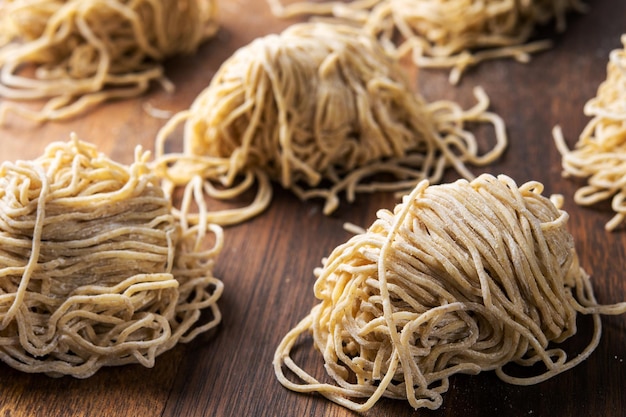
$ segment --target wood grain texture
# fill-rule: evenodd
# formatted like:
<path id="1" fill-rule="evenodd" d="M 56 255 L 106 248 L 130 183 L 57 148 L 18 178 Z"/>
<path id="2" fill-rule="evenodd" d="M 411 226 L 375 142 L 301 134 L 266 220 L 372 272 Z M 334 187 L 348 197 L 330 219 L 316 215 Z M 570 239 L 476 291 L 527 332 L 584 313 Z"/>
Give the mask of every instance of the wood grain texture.
<path id="1" fill-rule="evenodd" d="M 283 388 L 275 378 L 271 364 L 274 350 L 285 333 L 306 315 L 315 302 L 313 295 L 313 269 L 320 265 L 321 258 L 350 236 L 341 227 L 346 220 L 367 227 L 379 207 L 391 208 L 397 201 L 388 194 L 361 195 L 353 206 L 344 206 L 331 217 L 323 216 L 320 201 L 303 202 L 275 186 L 275 197 L 268 211 L 248 223 L 226 229 L 226 242 L 215 272 L 225 283 L 225 292 L 219 303 L 224 320 L 217 330 L 160 356 L 152 369 L 135 366 L 103 369 L 87 380 L 23 374 L 0 363 L 0 416 L 210 416 L 349 416 L 354 414 L 318 396 L 297 394 Z M 597 298 L 604 303 L 626 300 L 626 231 L 604 232 L 603 225 L 612 215 L 607 205 L 584 209 L 573 204 L 572 194 L 581 183 L 561 177 L 560 157 L 552 141 L 551 128 L 560 123 L 571 146 L 588 120 L 582 113 L 584 103 L 595 95 L 597 87 L 605 78 L 609 51 L 620 47 L 619 36 L 626 31 L 626 1 L 594 0 L 587 15 L 570 15 L 567 32 L 558 35 L 548 28 L 543 34 L 555 41 L 554 49 L 535 56 L 527 66 L 509 60 L 488 62 L 470 71 L 458 87 L 449 86 L 446 73 L 438 71 L 412 71 L 417 85 L 429 100 L 449 98 L 468 106 L 473 104 L 472 87 L 482 85 L 492 100 L 492 109 L 503 117 L 507 124 L 511 145 L 502 159 L 483 171 L 495 174 L 505 173 L 520 183 L 533 179 L 545 183 L 547 193 L 562 193 L 582 265 L 591 273 Z M 30 159 L 40 155 L 47 143 L 67 139 L 72 131 L 119 162 L 130 163 L 136 144 L 153 150 L 154 135 L 165 121 L 148 116 L 143 107 L 146 102 L 159 109 L 175 111 L 186 109 L 229 55 L 256 37 L 281 30 L 290 23 L 272 18 L 263 0 L 220 1 L 221 28 L 218 37 L 203 45 L 196 55 L 169 60 L 166 72 L 178 89 L 170 95 L 155 87 L 142 98 L 108 103 L 82 117 L 70 121 L 35 125 L 12 117 L 0 130 L 0 160 Z M 623 416 L 626 408 L 626 316 L 603 317 L 604 330 L 600 345 L 589 359 L 574 369 L 538 385 L 523 387 L 504 384 L 492 373 L 453 377 L 441 409 L 413 411 L 405 401 L 382 400 L 366 415 L 381 416 Z M 585 345 L 590 335 L 590 321 L 581 317 L 579 334 L 564 345 L 573 352 Z M 295 354 L 319 374 L 323 372 L 317 352 L 305 344 Z"/>

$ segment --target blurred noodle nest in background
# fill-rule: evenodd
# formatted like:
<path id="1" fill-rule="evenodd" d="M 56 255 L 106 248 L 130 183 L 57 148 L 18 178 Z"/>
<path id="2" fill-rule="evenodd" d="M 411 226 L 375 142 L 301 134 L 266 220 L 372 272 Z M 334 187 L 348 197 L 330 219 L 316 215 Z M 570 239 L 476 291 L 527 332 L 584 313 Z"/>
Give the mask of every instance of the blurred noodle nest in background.
<path id="1" fill-rule="evenodd" d="M 378 38 L 391 55 L 398 57 L 410 54 L 415 64 L 422 68 L 451 68 L 450 81 L 456 85 L 466 69 L 483 61 L 496 58 L 511 57 L 521 62 L 528 62 L 530 54 L 550 47 L 551 41 L 532 41 L 538 27 L 554 21 L 558 32 L 566 29 L 566 15 L 572 11 L 584 12 L 588 7 L 580 0 L 362 0 L 348 2 L 328 1 L 298 1 L 283 5 L 283 0 L 267 0 L 274 15 L 285 18 L 298 16 L 331 17 L 335 21 L 356 25 Z"/>
<path id="2" fill-rule="evenodd" d="M 353 202 L 356 193 L 382 191 L 406 191 L 423 179 L 439 182 L 446 168 L 453 168 L 461 177 L 473 177 L 467 165 L 484 166 L 496 160 L 508 145 L 504 123 L 499 116 L 488 111 L 489 101 L 482 88 L 474 89 L 478 103 L 466 110 L 453 101 L 427 102 L 413 89 L 399 63 L 385 53 L 376 39 L 354 27 L 316 22 L 293 24 L 281 33 L 259 38 L 238 50 L 224 62 L 206 89 L 199 94 L 189 109 L 174 116 L 159 133 L 156 146 L 156 173 L 164 178 L 165 187 L 172 194 L 174 187 L 183 186 L 188 196 L 230 199 L 240 195 L 256 183 L 259 189 L 253 203 L 243 208 L 209 213 L 209 219 L 219 224 L 234 224 L 255 216 L 266 208 L 271 199 L 270 179 L 293 192 L 301 199 L 321 198 L 325 201 L 324 214 L 331 214 L 340 205 L 340 194 L 345 193 L 348 202 Z M 184 123 L 183 152 L 177 153 L 169 150 L 166 143 L 179 125 Z M 467 126 L 485 125 L 495 129 L 483 138 L 476 138 Z M 200 206 L 203 198 L 196 198 Z"/>
<path id="3" fill-rule="evenodd" d="M 5 0 L 0 3 L 0 97 L 11 100 L 47 100 L 41 109 L 36 110 L 13 103 L 4 104 L 3 112 L 14 111 L 25 117 L 40 121 L 69 118 L 80 114 L 97 104 L 107 100 L 142 95 L 148 88 L 151 81 L 157 81 L 167 89 L 174 88 L 164 75 L 161 61 L 174 55 L 194 53 L 202 42 L 214 35 L 218 29 L 215 0 L 158 0 Z"/>

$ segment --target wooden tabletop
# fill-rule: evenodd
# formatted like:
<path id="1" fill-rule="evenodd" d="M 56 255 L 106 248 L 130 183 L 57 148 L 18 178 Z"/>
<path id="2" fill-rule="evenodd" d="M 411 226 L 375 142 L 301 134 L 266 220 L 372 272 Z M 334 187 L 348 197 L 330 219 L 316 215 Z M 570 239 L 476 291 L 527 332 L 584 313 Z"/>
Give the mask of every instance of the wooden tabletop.
<path id="1" fill-rule="evenodd" d="M 137 365 L 103 369 L 86 380 L 21 373 L 0 363 L 0 416 L 8 416 L 284 416 L 346 416 L 355 414 L 316 395 L 297 394 L 282 387 L 274 376 L 271 360 L 279 340 L 313 307 L 313 270 L 331 250 L 350 236 L 341 226 L 347 221 L 367 227 L 374 220 L 377 208 L 391 208 L 397 202 L 391 194 L 360 195 L 352 206 L 344 205 L 329 218 L 321 213 L 321 201 L 302 202 L 276 185 L 273 202 L 268 210 L 259 217 L 238 226 L 227 228 L 225 246 L 214 272 L 224 283 L 226 289 L 219 303 L 224 319 L 217 330 L 159 356 L 152 370 Z M 560 124 L 571 147 L 589 119 L 583 115 L 583 104 L 595 95 L 598 86 L 605 78 L 609 52 L 620 47 L 620 35 L 626 31 L 626 1 L 594 0 L 587 15 L 569 15 L 567 32 L 558 35 L 549 29 L 544 33 L 555 41 L 554 49 L 536 55 L 528 65 L 506 60 L 487 62 L 468 72 L 458 87 L 448 84 L 446 71 L 412 71 L 417 85 L 428 100 L 451 98 L 467 107 L 473 103 L 472 88 L 481 84 L 491 99 L 491 109 L 505 119 L 511 144 L 501 160 L 479 172 L 510 175 L 519 183 L 535 179 L 545 184 L 547 193 L 562 193 L 571 218 L 569 223 L 583 267 L 591 274 L 596 295 L 601 304 L 626 300 L 626 230 L 607 233 L 603 225 L 612 215 L 607 204 L 587 209 L 573 204 L 572 195 L 581 183 L 561 177 L 561 159 L 550 134 L 553 125 Z M 159 109 L 174 111 L 186 109 L 209 81 L 221 63 L 237 49 L 257 37 L 284 29 L 290 22 L 272 18 L 264 1 L 220 1 L 221 28 L 217 37 L 202 46 L 196 55 L 169 60 L 165 71 L 177 88 L 171 95 L 156 87 L 140 98 L 104 104 L 80 119 L 38 125 L 13 118 L 0 131 L 0 160 L 32 159 L 40 155 L 49 142 L 67 140 L 73 131 L 118 162 L 131 163 L 136 144 L 153 150 L 155 133 L 165 122 L 146 113 L 145 103 Z M 590 358 L 577 367 L 543 383 L 526 387 L 507 385 L 489 371 L 476 376 L 454 375 L 441 409 L 413 411 L 406 401 L 382 400 L 366 415 L 425 416 L 625 416 L 626 410 L 626 315 L 603 317 L 603 334 L 599 346 Z M 591 321 L 581 316 L 578 335 L 563 345 L 573 353 L 588 341 Z M 317 354 L 309 344 L 298 353 L 314 366 L 320 366 Z"/>

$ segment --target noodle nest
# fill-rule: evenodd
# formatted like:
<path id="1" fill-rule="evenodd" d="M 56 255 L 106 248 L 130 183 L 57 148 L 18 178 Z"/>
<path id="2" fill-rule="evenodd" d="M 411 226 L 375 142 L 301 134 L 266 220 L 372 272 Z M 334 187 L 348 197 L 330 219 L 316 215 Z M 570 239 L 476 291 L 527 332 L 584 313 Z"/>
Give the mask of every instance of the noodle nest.
<path id="1" fill-rule="evenodd" d="M 317 392 L 337 403 L 357 411 L 369 410 L 381 397 L 405 399 L 415 408 L 438 409 L 442 403 L 442 394 L 448 390 L 450 376 L 460 373 L 473 374 L 493 369 L 504 382 L 524 385 L 537 383 L 573 367 L 588 357 L 598 344 L 601 332 L 600 314 L 620 314 L 626 311 L 626 303 L 602 306 L 595 301 L 589 277 L 579 265 L 572 236 L 566 229 L 568 215 L 542 194 L 542 183 L 529 182 L 518 187 L 510 177 L 483 174 L 471 182 L 462 179 L 450 184 L 429 186 L 426 181 L 419 184 L 393 211 L 380 210 L 371 226 L 336 248 L 316 271 L 315 295 L 320 301 L 304 319 L 286 335 L 276 350 L 274 361 L 276 375 L 283 385 L 297 392 Z M 334 383 L 321 382 L 299 367 L 289 355 L 301 335 L 311 332 L 315 348 L 321 352 L 327 375 Z M 569 359 L 564 349 L 553 346 L 575 335 L 577 313 L 592 314 L 594 329 L 591 343 L 578 355 Z M 519 377 L 514 372 L 520 366 L 532 367 L 539 375 Z"/>
<path id="2" fill-rule="evenodd" d="M 75 116 L 106 100 L 138 96 L 147 91 L 151 81 L 158 81 L 168 90 L 172 89 L 171 83 L 165 78 L 161 62 L 169 56 L 194 53 L 201 43 L 215 34 L 217 29 L 215 0 L 136 0 L 7 0 L 0 3 L 0 97 L 11 100 L 48 100 L 39 111 L 8 102 L 3 109 L 5 113 L 10 110 L 37 121 L 65 119 Z"/>
<path id="3" fill-rule="evenodd" d="M 204 195 L 225 199 L 241 195 L 255 184 L 259 184 L 255 201 L 244 208 L 211 213 L 210 220 L 220 224 L 238 223 L 261 212 L 271 201 L 270 179 L 303 199 L 320 198 L 325 199 L 324 214 L 331 214 L 339 205 L 339 194 L 345 192 L 348 201 L 352 202 L 356 193 L 380 191 L 407 191 L 424 178 L 437 183 L 446 168 L 453 167 L 462 177 L 472 177 L 465 164 L 480 166 L 491 163 L 501 155 L 508 142 L 501 117 L 487 111 L 489 100 L 481 89 L 474 90 L 479 103 L 467 110 L 450 101 L 427 102 L 412 90 L 398 62 L 386 55 L 376 40 L 353 27 L 314 22 L 293 25 L 280 34 L 273 34 L 257 39 L 235 52 L 220 68 L 207 88 L 200 93 L 189 109 L 173 116 L 158 134 L 156 172 L 165 179 L 163 186 L 170 190 L 185 185 L 187 195 Z M 495 131 L 495 145 L 481 155 L 478 140 L 465 126 L 471 123 L 491 125 Z M 166 146 L 174 131 L 184 122 L 182 153 L 170 152 Z"/>
<path id="4" fill-rule="evenodd" d="M 607 68 L 607 78 L 598 88 L 596 97 L 589 100 L 584 107 L 584 115 L 592 117 L 581 133 L 573 150 L 568 149 L 559 126 L 555 127 L 554 134 L 557 146 L 562 156 L 563 176 L 585 178 L 588 184 L 578 189 L 574 195 L 574 201 L 581 205 L 592 205 L 610 199 L 614 216 L 604 227 L 610 231 L 622 225 L 626 216 L 626 45 L 626 35 L 622 35 L 621 40 L 623 48 L 612 50 Z"/>
<path id="5" fill-rule="evenodd" d="M 414 63 L 423 68 L 451 68 L 450 82 L 456 84 L 468 68 L 486 60 L 505 57 L 512 57 L 521 62 L 528 62 L 531 54 L 551 47 L 550 41 L 532 41 L 536 28 L 555 19 L 558 32 L 565 30 L 567 12 L 574 11 L 584 12 L 587 6 L 579 0 L 531 0 L 527 1 L 485 0 L 361 0 L 346 3 L 335 1 L 318 2 L 306 1 L 283 5 L 281 0 L 267 0 L 274 15 L 285 18 L 305 15 L 322 16 L 332 16 L 332 21 L 345 22 L 362 27 L 374 36 L 378 37 L 389 53 L 399 57 L 411 54 Z"/>
<path id="6" fill-rule="evenodd" d="M 75 136 L 68 143 L 50 143 L 43 155 L 32 161 L 5 162 L 0 167 L 0 359 L 12 367 L 24 372 L 48 374 L 52 376 L 71 375 L 78 378 L 89 377 L 102 367 L 136 363 L 149 367 L 154 365 L 155 357 L 181 342 L 186 342 L 217 325 L 222 318 L 216 303 L 223 290 L 223 283 L 212 275 L 212 269 L 223 242 L 222 229 L 214 225 L 187 226 L 172 215 L 169 201 L 146 165 L 149 154 L 137 149 L 134 162 L 129 167 L 115 163 L 96 151 L 95 146 L 79 141 Z M 203 323 L 199 323 L 203 309 L 208 311 Z"/>

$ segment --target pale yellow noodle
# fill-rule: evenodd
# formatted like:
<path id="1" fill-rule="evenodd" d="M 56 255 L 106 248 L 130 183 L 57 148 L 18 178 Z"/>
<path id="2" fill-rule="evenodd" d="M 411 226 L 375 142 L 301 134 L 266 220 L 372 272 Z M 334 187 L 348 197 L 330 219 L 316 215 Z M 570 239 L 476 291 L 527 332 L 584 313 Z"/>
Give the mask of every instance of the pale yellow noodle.
<path id="1" fill-rule="evenodd" d="M 215 198 L 235 198 L 259 182 L 260 186 L 254 203 L 243 208 L 243 213 L 234 209 L 226 216 L 211 219 L 221 224 L 238 223 L 263 211 L 271 200 L 270 179 L 304 199 L 321 198 L 325 200 L 324 213 L 329 214 L 338 208 L 341 193 L 345 193 L 350 203 L 357 192 L 406 191 L 424 178 L 437 183 L 447 168 L 452 167 L 464 178 L 473 177 L 467 165 L 483 166 L 496 160 L 506 148 L 507 138 L 504 123 L 500 117 L 488 111 L 489 99 L 481 88 L 474 90 L 478 103 L 468 110 L 451 101 L 428 103 L 413 91 L 397 61 L 387 56 L 374 38 L 353 27 L 318 23 L 295 24 L 280 34 L 266 35 L 241 48 L 221 66 L 206 89 L 200 93 L 189 109 L 174 116 L 160 131 L 157 139 L 155 172 L 163 178 L 170 193 L 178 186 L 204 188 L 205 194 Z M 475 137 L 465 126 L 473 122 L 493 126 L 495 142 L 482 154 Z M 182 152 L 176 153 L 166 148 L 180 124 L 184 124 Z"/>
<path id="2" fill-rule="evenodd" d="M 87 378 L 101 367 L 137 363 L 151 367 L 158 355 L 216 326 L 222 319 L 217 302 L 223 290 L 223 283 L 212 275 L 215 260 L 223 244 L 222 228 L 203 221 L 194 226 L 178 221 L 172 213 L 170 203 L 147 164 L 149 154 L 137 149 L 134 162 L 129 166 L 117 164 L 96 151 L 95 147 L 74 137 L 66 143 L 56 142 L 48 146 L 42 156 L 32 161 L 5 162 L 0 167 L 0 360 L 21 371 Z M 199 322 L 203 309 L 211 312 L 204 323 Z"/>
<path id="3" fill-rule="evenodd" d="M 610 199 L 614 216 L 604 227 L 611 232 L 624 223 L 626 216 L 626 35 L 622 35 L 621 40 L 623 48 L 612 50 L 607 68 L 607 79 L 599 85 L 596 96 L 588 101 L 584 108 L 584 115 L 592 117 L 581 133 L 573 149 L 568 148 L 559 126 L 556 126 L 553 132 L 557 147 L 562 156 L 563 176 L 584 178 L 588 184 L 579 188 L 574 195 L 574 201 L 581 205 L 592 205 Z"/>
<path id="4" fill-rule="evenodd" d="M 586 6 L 581 0 L 380 0 L 339 2 L 335 1 L 299 1 L 284 5 L 282 0 L 267 0 L 274 15 L 284 18 L 300 16 L 330 16 L 332 20 L 359 26 L 378 38 L 390 54 L 400 57 L 410 53 L 414 62 L 420 67 L 451 68 L 450 82 L 456 84 L 466 69 L 483 61 L 496 58 L 511 57 L 521 62 L 528 62 L 530 54 L 549 48 L 552 42 L 531 40 L 537 27 L 555 20 L 557 30 L 564 31 L 566 24 L 566 14 L 572 11 L 585 12 Z"/>
<path id="5" fill-rule="evenodd" d="M 164 88 L 171 89 L 173 85 L 165 78 L 162 60 L 177 54 L 189 54 L 195 52 L 201 43 L 217 32 L 216 0 L 5 0 L 0 3 L 0 96 L 5 100 L 48 100 L 42 109 L 35 110 L 7 102 L 2 111 L 3 119 L 7 111 L 13 111 L 25 117 L 40 121 L 71 118 L 104 101 L 141 95 L 148 89 L 151 81 L 160 82 Z"/>
<path id="6" fill-rule="evenodd" d="M 407 400 L 413 408 L 437 409 L 441 406 L 452 375 L 460 373 L 473 374 L 492 370 L 505 382 L 523 385 L 536 384 L 577 365 L 591 354 L 598 344 L 601 334 L 600 314 L 621 314 L 626 312 L 626 302 L 603 306 L 596 302 L 589 277 L 579 265 L 572 236 L 567 229 L 568 215 L 542 194 L 543 184 L 531 181 L 519 186 L 509 177 L 483 174 L 470 182 L 463 179 L 444 185 L 430 185 L 424 180 L 392 210 L 380 210 L 373 224 L 336 248 L 315 272 L 314 293 L 319 302 L 304 319 L 283 338 L 276 350 L 273 363 L 277 378 L 285 387 L 298 392 L 316 392 L 354 411 L 367 411 L 382 397 Z M 321 353 L 330 383 L 315 378 L 290 358 L 294 346 L 306 340 L 305 334 L 311 334 L 314 347 Z M 557 345 L 576 334 L 577 313 L 591 314 L 595 326 L 591 341 L 579 354 L 571 358 Z M 536 376 L 516 377 L 516 368 L 536 365 Z"/>

